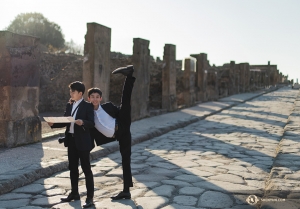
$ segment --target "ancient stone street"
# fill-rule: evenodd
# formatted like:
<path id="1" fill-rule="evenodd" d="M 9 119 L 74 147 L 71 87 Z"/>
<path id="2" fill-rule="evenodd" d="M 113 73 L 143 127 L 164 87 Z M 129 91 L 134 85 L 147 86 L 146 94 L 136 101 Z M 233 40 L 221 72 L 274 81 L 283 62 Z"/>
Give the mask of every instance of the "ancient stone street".
<path id="1" fill-rule="evenodd" d="M 213 208 L 228 209 L 276 208 L 295 209 L 300 207 L 299 164 L 300 153 L 299 136 L 300 96 L 299 91 L 284 87 L 278 90 L 264 94 L 253 99 L 222 110 L 188 125 L 174 130 L 132 146 L 132 170 L 134 181 L 134 186 L 131 190 L 132 200 L 111 201 L 110 196 L 117 194 L 123 188 L 122 181 L 122 175 L 121 158 L 118 150 L 105 156 L 92 161 L 95 185 L 94 208 L 105 209 L 124 209 L 128 208 L 147 209 L 161 208 L 166 209 L 209 209 Z M 46 178 L 42 178 L 27 185 L 0 196 L 0 208 L 39 209 L 45 208 L 68 209 L 80 208 L 85 200 L 86 189 L 82 170 L 80 178 L 80 188 L 81 200 L 68 203 L 61 203 L 60 198 L 70 193 L 69 171 L 65 170 Z M 258 200 L 257 204 L 249 205 L 246 200 L 250 195 L 254 195 Z M 234 101 L 228 97 L 218 101 L 227 104 Z M 208 106 L 201 111 L 210 111 Z M 194 110 L 194 116 L 200 113 Z M 189 113 L 193 112 L 191 107 Z"/>

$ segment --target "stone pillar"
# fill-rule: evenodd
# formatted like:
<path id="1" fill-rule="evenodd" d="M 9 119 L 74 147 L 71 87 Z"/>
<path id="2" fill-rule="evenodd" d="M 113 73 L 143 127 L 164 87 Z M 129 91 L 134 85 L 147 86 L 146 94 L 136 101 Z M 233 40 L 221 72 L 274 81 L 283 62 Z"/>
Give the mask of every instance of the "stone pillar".
<path id="1" fill-rule="evenodd" d="M 268 61 L 268 64 L 266 72 L 266 82 L 265 82 L 267 87 L 271 86 L 270 85 L 270 70 L 271 72 L 270 65 L 270 61 Z"/>
<path id="2" fill-rule="evenodd" d="M 283 75 L 280 71 L 279 78 L 279 83 L 282 83 L 283 81 Z"/>
<path id="3" fill-rule="evenodd" d="M 186 58 L 184 61 L 184 103 L 186 107 L 191 106 L 193 106 L 196 100 L 195 89 L 195 75 L 196 63 L 196 59 L 192 58 Z"/>
<path id="4" fill-rule="evenodd" d="M 145 117 L 149 116 L 149 100 L 150 78 L 150 57 L 149 42 L 150 41 L 138 38 L 133 39 L 134 44 L 133 47 L 133 51 L 132 62 L 135 70 L 134 75 L 136 78 L 136 80 L 132 94 L 131 106 L 132 108 L 132 120 L 136 120 Z"/>
<path id="5" fill-rule="evenodd" d="M 38 116 L 39 92 L 39 88 L 40 76 L 39 72 L 40 58 L 40 52 L 38 46 L 39 42 L 39 38 L 28 36 L 15 34 L 7 31 L 0 31 L 0 70 L 1 74 L 0 83 L 0 96 L 1 100 L 0 105 L 0 146 L 9 147 L 17 146 L 30 143 L 41 141 L 41 123 Z"/>
<path id="6" fill-rule="evenodd" d="M 196 66 L 196 92 L 197 90 L 196 97 L 197 101 L 207 101 L 206 89 L 207 85 L 207 71 L 209 64 L 208 60 L 207 59 L 207 54 L 203 53 L 199 53 L 201 54 L 195 54 L 190 56 L 196 58 L 197 61 Z"/>
<path id="7" fill-rule="evenodd" d="M 162 73 L 162 108 L 167 110 L 168 111 L 173 111 L 177 109 L 176 84 L 176 46 L 171 44 L 166 44 L 164 48 L 164 54 L 163 59 L 165 64 Z"/>
<path id="8" fill-rule="evenodd" d="M 239 87 L 240 93 L 244 93 L 245 91 L 245 82 L 246 84 L 245 79 L 245 63 L 240 63 L 239 66 L 239 77 L 240 75 L 239 83 L 240 89 Z"/>
<path id="9" fill-rule="evenodd" d="M 235 64 L 234 70 L 235 78 L 235 92 L 236 94 L 240 93 L 240 64 Z"/>
<path id="10" fill-rule="evenodd" d="M 236 93 L 235 80 L 235 63 L 234 61 L 230 61 L 229 76 L 229 80 L 228 95 L 232 95 Z"/>
<path id="11" fill-rule="evenodd" d="M 107 102 L 109 99 L 109 92 L 110 76 L 111 72 L 110 67 L 110 57 L 111 35 L 111 29 L 105 26 L 95 23 L 87 23 L 87 32 L 85 36 L 84 54 L 83 67 L 83 82 L 86 87 L 86 91 L 92 87 L 96 87 L 100 88 L 103 94 L 103 98 L 102 102 Z M 85 93 L 85 98 L 87 98 L 87 93 Z"/>
<path id="12" fill-rule="evenodd" d="M 245 92 L 249 92 L 250 90 L 250 67 L 249 63 L 244 63 L 245 77 Z"/>

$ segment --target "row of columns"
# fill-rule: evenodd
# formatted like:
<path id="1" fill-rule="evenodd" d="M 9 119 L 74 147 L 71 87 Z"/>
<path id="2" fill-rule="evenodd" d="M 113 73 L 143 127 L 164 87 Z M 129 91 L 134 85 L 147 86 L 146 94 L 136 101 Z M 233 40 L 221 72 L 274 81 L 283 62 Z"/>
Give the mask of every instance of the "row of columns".
<path id="1" fill-rule="evenodd" d="M 39 87 L 40 78 L 39 73 L 40 52 L 38 47 L 39 39 L 35 37 L 18 35 L 7 31 L 0 31 L 0 71 L 3 76 L 0 79 L 0 95 L 2 99 L 0 106 L 0 146 L 6 146 L 8 147 L 35 142 L 41 140 L 41 123 L 38 117 Z M 87 89 L 94 86 L 99 87 L 103 93 L 103 102 L 109 101 L 109 92 L 111 68 L 110 64 L 111 29 L 105 26 L 95 23 L 88 23 L 85 39 L 83 66 L 83 81 Z M 218 98 L 218 80 L 222 74 L 219 68 L 211 67 L 205 53 L 193 54 L 184 60 L 184 100 L 186 106 L 191 106 L 197 101 L 206 101 L 212 98 Z M 149 47 L 149 41 L 141 38 L 133 38 L 133 53 L 130 64 L 134 65 L 135 69 L 134 75 L 137 79 L 132 94 L 132 121 L 149 116 L 150 63 L 151 59 Z M 162 80 L 162 108 L 168 111 L 173 111 L 177 109 L 176 81 L 176 46 L 171 44 L 166 44 L 164 48 Z M 229 66 L 228 83 L 229 94 L 244 92 L 248 90 L 251 83 L 249 77 L 252 75 L 249 69 L 250 65 L 247 63 L 236 64 L 232 61 Z M 283 80 L 283 75 L 277 69 L 269 63 L 267 69 L 260 73 L 261 78 L 269 78 L 264 84 L 268 84 L 275 83 Z M 274 79 L 270 83 L 270 76 Z M 214 95 L 210 95 L 211 89 Z"/>

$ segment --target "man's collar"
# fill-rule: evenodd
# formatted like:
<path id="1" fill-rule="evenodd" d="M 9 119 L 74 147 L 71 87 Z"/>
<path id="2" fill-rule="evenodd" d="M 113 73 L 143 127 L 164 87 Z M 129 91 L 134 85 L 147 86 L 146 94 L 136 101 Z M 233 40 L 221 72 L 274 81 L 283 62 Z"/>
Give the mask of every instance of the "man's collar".
<path id="1" fill-rule="evenodd" d="M 74 104 L 79 103 L 83 100 L 83 96 L 80 100 L 74 102 Z"/>

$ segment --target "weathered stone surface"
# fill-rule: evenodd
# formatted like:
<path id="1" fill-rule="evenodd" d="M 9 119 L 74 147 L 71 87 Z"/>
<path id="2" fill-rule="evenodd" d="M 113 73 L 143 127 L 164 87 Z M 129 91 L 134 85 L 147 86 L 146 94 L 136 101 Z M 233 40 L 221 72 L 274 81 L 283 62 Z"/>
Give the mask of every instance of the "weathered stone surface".
<path id="1" fill-rule="evenodd" d="M 173 186 L 167 185 L 163 185 L 158 187 L 157 187 L 148 192 L 144 195 L 145 197 L 154 196 L 160 196 L 171 197 L 172 193 L 175 189 L 175 187 Z"/>
<path id="2" fill-rule="evenodd" d="M 11 200 L 5 201 L 0 201 L 1 208 L 2 207 L 6 208 L 10 208 L 14 209 L 20 206 L 24 205 L 28 205 L 28 204 L 30 200 L 28 199 L 17 199 L 19 200 L 9 201 Z"/>
<path id="3" fill-rule="evenodd" d="M 181 187 L 186 186 L 193 186 L 191 184 L 183 181 L 175 180 L 162 180 L 162 183 L 172 185 Z"/>
<path id="4" fill-rule="evenodd" d="M 152 176 L 146 175 L 136 175 L 132 177 L 134 178 L 133 179 L 138 182 L 151 182 L 160 181 L 164 180 L 169 179 L 169 178 L 165 176 L 151 175 Z"/>
<path id="5" fill-rule="evenodd" d="M 133 200 L 128 200 L 116 201 L 112 201 L 109 199 L 105 199 L 105 200 L 98 202 L 95 203 L 95 208 L 99 208 L 99 209 L 103 208 L 116 209 L 129 209 L 136 208 L 136 206 Z"/>
<path id="6" fill-rule="evenodd" d="M 255 187 L 238 184 L 234 184 L 229 182 L 225 182 L 214 180 L 210 180 L 212 181 L 206 181 L 195 183 L 193 183 L 193 185 L 204 189 L 214 190 L 219 191 L 231 193 L 233 192 L 233 193 L 252 194 L 262 194 L 263 192 L 262 190 Z"/>
<path id="7" fill-rule="evenodd" d="M 41 198 L 36 199 L 30 203 L 33 205 L 42 206 L 50 206 L 60 203 L 61 201 L 62 196 L 60 194 L 59 196 L 56 196 Z"/>
<path id="8" fill-rule="evenodd" d="M 85 36 L 84 57 L 83 64 L 83 81 L 87 90 L 92 87 L 96 87 L 100 88 L 103 94 L 103 101 L 105 102 L 109 101 L 109 97 L 110 75 L 111 74 L 110 69 L 110 57 L 111 35 L 111 29 L 105 26 L 95 23 L 87 23 L 87 33 Z"/>
<path id="9" fill-rule="evenodd" d="M 240 184 L 244 184 L 246 182 L 240 177 L 235 175 L 227 174 L 222 174 L 218 175 L 209 177 L 209 179 L 223 181 L 234 183 Z"/>
<path id="10" fill-rule="evenodd" d="M 134 42 L 132 59 L 132 63 L 135 69 L 134 75 L 136 78 L 135 84 L 136 88 L 133 88 L 131 101 L 131 109 L 132 113 L 131 114 L 132 120 L 135 120 L 149 116 L 149 96 L 150 76 L 149 67 L 150 61 L 150 57 L 149 42 L 150 41 L 138 38 L 134 38 L 133 42 Z"/>
<path id="11" fill-rule="evenodd" d="M 198 208 L 190 206 L 185 206 L 176 204 L 172 204 L 167 206 L 166 206 L 161 209 L 203 209 L 205 208 L 201 208 L 197 207 Z"/>
<path id="12" fill-rule="evenodd" d="M 206 189 L 202 189 L 197 187 L 184 187 L 179 190 L 179 194 L 186 195 L 190 195 L 197 196 L 204 192 L 205 190 Z"/>
<path id="13" fill-rule="evenodd" d="M 196 205 L 197 201 L 197 198 L 196 198 L 192 196 L 175 196 L 173 200 L 174 202 L 179 204 L 182 205 L 191 206 Z"/>
<path id="14" fill-rule="evenodd" d="M 197 176 L 193 175 L 179 175 L 181 176 L 176 176 L 175 179 L 178 180 L 184 181 L 186 182 L 193 183 L 198 182 L 203 180 L 201 179 Z"/>
<path id="15" fill-rule="evenodd" d="M 233 204 L 233 202 L 230 197 L 226 194 L 218 192 L 208 191 L 201 195 L 198 202 L 198 206 L 202 207 L 217 208 L 222 208 L 231 207 Z"/>
<path id="16" fill-rule="evenodd" d="M 8 193 L 0 196 L 0 200 L 9 200 L 20 199 L 24 199 L 32 197 L 33 196 L 29 194 L 15 193 Z"/>
<path id="17" fill-rule="evenodd" d="M 195 80 L 196 62 L 197 61 L 193 58 L 186 58 L 184 61 L 184 91 L 184 103 L 186 107 L 193 106 L 196 100 Z"/>
<path id="18" fill-rule="evenodd" d="M 16 146 L 41 141 L 41 123 L 38 117 L 39 89 L 40 78 L 39 69 L 40 59 L 39 42 L 39 38 L 35 37 L 16 34 L 6 31 L 0 31 L 0 70 L 3 78 L 0 81 L 0 96 L 2 100 L 0 107 L 0 135 L 0 146 L 12 147 Z"/>
<path id="19" fill-rule="evenodd" d="M 177 105 L 176 84 L 176 46 L 171 44 L 165 44 L 164 49 L 164 57 L 163 55 L 164 63 L 164 67 L 162 71 L 162 108 L 167 110 L 168 111 L 173 111 L 177 109 Z"/>
<path id="20" fill-rule="evenodd" d="M 170 201 L 166 198 L 164 197 L 141 197 L 136 199 L 137 207 L 139 209 L 148 209 L 159 208 L 168 203 Z"/>
<path id="21" fill-rule="evenodd" d="M 40 193 L 48 189 L 50 189 L 54 187 L 53 185 L 47 185 L 35 184 L 31 184 L 26 186 L 13 190 L 13 192 L 18 193 L 37 194 Z"/>

